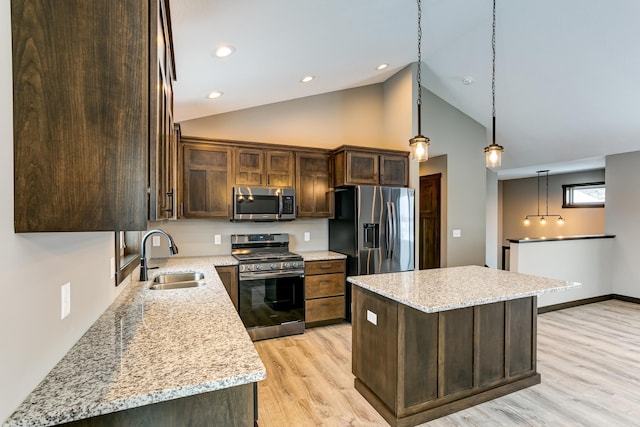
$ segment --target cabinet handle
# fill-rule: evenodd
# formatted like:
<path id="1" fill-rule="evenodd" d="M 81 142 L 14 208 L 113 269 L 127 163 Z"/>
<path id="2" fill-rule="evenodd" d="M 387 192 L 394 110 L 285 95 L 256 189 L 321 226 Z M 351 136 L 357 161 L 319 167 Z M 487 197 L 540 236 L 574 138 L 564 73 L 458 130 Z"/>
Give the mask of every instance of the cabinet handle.
<path id="1" fill-rule="evenodd" d="M 169 212 L 169 217 L 174 217 L 175 197 L 174 190 L 172 187 L 171 191 L 167 192 L 165 195 L 171 199 L 170 207 L 167 209 L 162 210 L 165 212 Z"/>
<path id="2" fill-rule="evenodd" d="M 270 185 L 270 175 L 267 175 L 267 185 Z"/>

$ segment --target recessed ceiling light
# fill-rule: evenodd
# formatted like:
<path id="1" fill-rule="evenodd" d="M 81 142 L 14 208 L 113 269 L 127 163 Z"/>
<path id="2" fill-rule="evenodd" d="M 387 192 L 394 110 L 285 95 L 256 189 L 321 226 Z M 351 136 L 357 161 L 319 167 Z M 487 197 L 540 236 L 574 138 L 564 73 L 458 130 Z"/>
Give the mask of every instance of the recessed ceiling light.
<path id="1" fill-rule="evenodd" d="M 227 57 L 234 53 L 236 49 L 232 46 L 228 45 L 221 45 L 216 48 L 214 53 L 216 57 L 221 58 Z"/>
<path id="2" fill-rule="evenodd" d="M 210 99 L 215 99 L 221 97 L 223 94 L 223 92 L 215 91 L 213 91 L 207 95 L 207 98 Z"/>
<path id="3" fill-rule="evenodd" d="M 316 77 L 308 75 L 310 76 L 308 76 L 303 77 L 300 81 L 302 83 L 307 83 L 313 80 Z"/>
<path id="4" fill-rule="evenodd" d="M 385 63 L 381 64 L 376 67 L 376 70 L 382 70 L 388 67 L 389 64 Z"/>
<path id="5" fill-rule="evenodd" d="M 474 78 L 470 76 L 466 76 L 468 77 L 464 77 L 463 81 L 462 79 L 463 84 L 468 85 L 470 85 L 474 83 Z"/>

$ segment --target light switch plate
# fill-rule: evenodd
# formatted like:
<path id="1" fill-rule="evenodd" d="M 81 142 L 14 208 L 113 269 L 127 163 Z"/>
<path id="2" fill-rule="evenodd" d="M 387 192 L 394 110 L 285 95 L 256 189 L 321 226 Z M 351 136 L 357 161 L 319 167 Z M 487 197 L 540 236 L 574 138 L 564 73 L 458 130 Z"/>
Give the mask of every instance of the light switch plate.
<path id="1" fill-rule="evenodd" d="M 152 236 L 152 245 L 155 247 L 159 247 L 160 245 L 160 236 Z"/>
<path id="2" fill-rule="evenodd" d="M 214 244 L 216 245 L 220 245 L 221 243 L 221 235 L 217 234 L 215 235 L 214 236 Z"/>
<path id="3" fill-rule="evenodd" d="M 310 232 L 304 232 L 304 241 L 308 242 L 309 240 L 310 242 Z"/>
<path id="4" fill-rule="evenodd" d="M 454 229 L 453 231 L 453 235 L 454 239 L 456 237 L 461 237 L 461 230 L 459 229 Z"/>

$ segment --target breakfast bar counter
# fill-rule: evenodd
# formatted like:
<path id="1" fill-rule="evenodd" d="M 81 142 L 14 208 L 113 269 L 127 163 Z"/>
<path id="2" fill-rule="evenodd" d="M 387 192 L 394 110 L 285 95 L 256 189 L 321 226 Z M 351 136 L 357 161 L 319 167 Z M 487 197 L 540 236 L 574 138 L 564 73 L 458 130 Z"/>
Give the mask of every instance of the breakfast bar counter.
<path id="1" fill-rule="evenodd" d="M 352 365 L 356 388 L 392 426 L 413 426 L 539 383 L 541 379 L 536 370 L 536 347 L 537 295 L 577 288 L 581 284 L 474 266 L 436 269 L 351 277 L 347 279 L 353 285 L 352 316 Z"/>
<path id="2" fill-rule="evenodd" d="M 213 265 L 223 265 L 233 262 L 233 258 L 212 257 L 176 258 L 152 261 L 149 270 L 150 279 L 162 273 L 202 272 L 207 283 L 202 287 L 168 290 L 149 290 L 150 282 L 132 282 L 40 384 L 5 422 L 3 426 L 47 426 L 71 422 L 75 425 L 205 425 L 254 424 L 255 383 L 266 378 L 266 370 Z"/>

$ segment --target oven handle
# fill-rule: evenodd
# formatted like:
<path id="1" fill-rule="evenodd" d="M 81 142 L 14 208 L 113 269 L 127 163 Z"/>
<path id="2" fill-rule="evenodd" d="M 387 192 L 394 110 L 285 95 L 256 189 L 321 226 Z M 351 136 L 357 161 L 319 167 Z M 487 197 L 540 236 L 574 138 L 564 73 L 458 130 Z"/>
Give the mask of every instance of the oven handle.
<path id="1" fill-rule="evenodd" d="M 304 277 L 304 270 L 294 270 L 290 271 L 276 272 L 271 271 L 267 272 L 247 272 L 239 273 L 239 281 L 250 280 L 270 278 L 298 277 Z"/>

